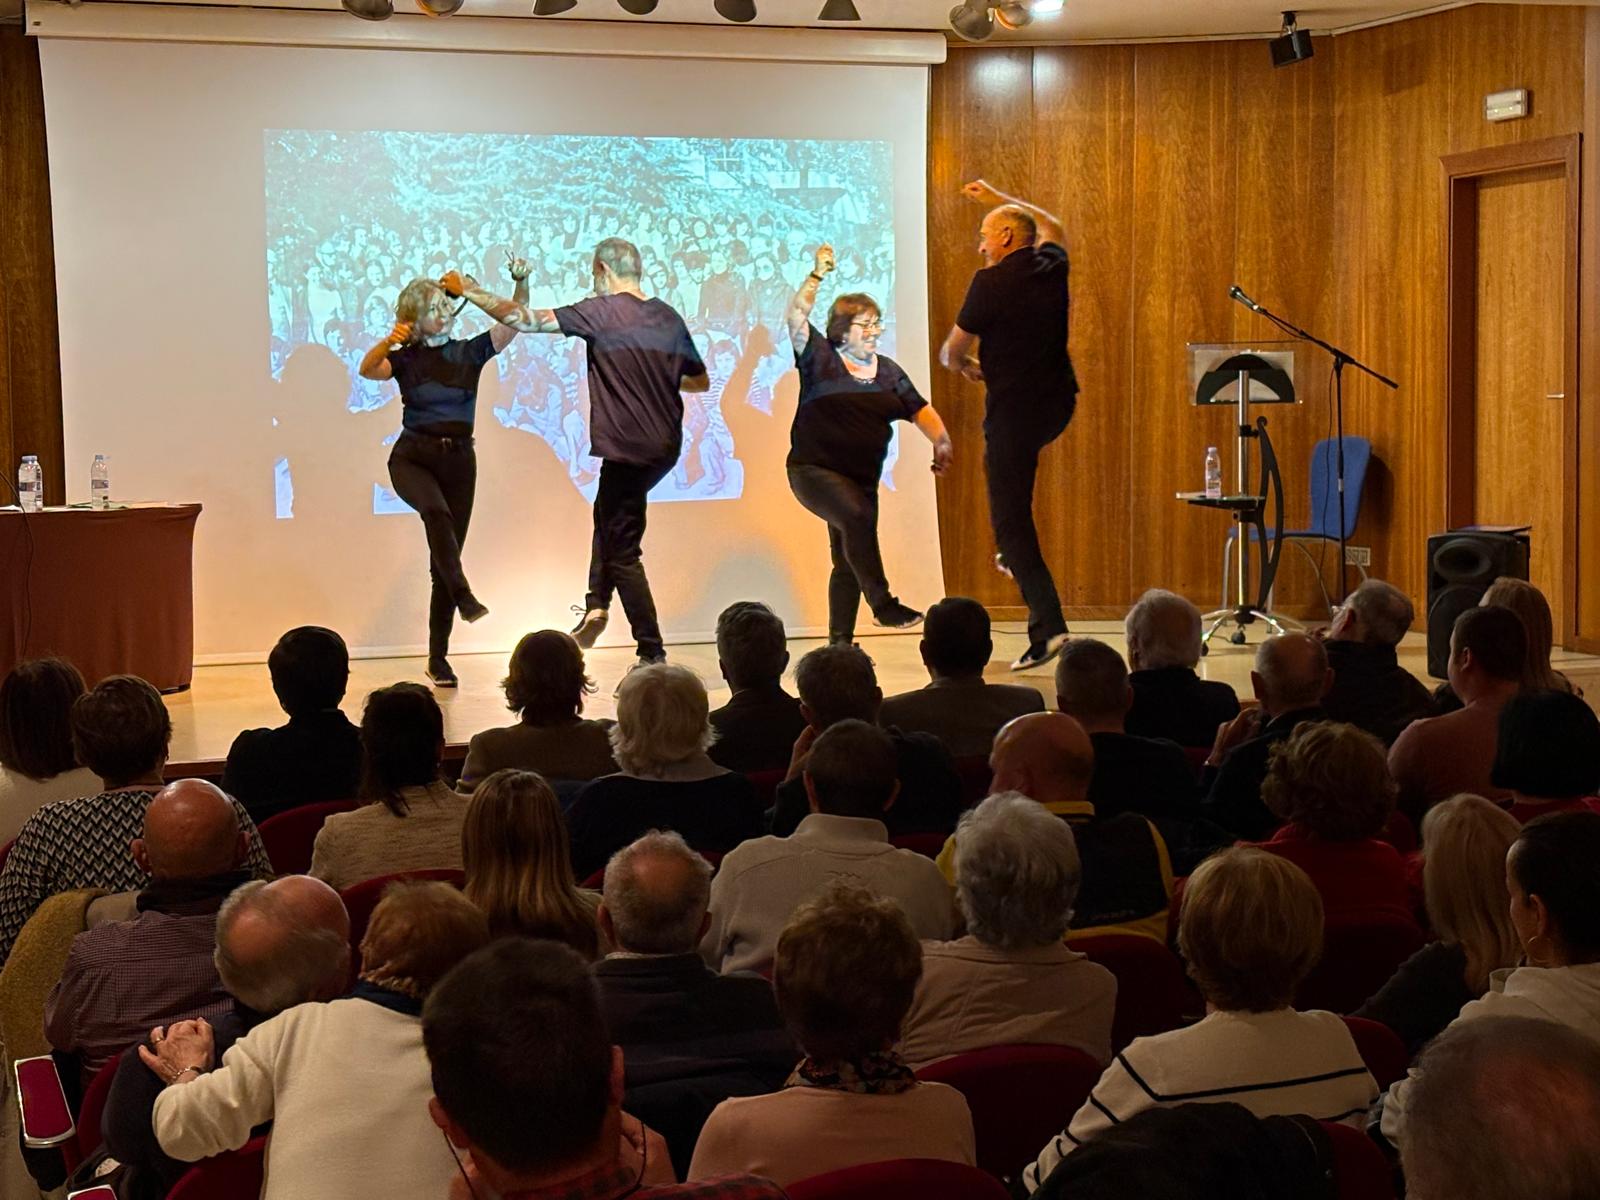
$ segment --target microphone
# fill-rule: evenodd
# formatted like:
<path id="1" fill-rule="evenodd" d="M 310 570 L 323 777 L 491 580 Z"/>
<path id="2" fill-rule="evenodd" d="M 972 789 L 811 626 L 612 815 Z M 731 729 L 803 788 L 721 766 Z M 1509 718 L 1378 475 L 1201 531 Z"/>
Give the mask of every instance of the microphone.
<path id="1" fill-rule="evenodd" d="M 1240 289 L 1237 285 L 1232 285 L 1228 292 L 1228 296 L 1251 310 L 1260 313 L 1262 308 Z"/>

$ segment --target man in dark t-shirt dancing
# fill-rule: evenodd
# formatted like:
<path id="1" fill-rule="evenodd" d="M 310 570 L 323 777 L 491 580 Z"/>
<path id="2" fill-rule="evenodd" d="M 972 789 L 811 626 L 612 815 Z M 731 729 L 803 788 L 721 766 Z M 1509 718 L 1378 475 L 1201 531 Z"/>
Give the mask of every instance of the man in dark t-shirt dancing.
<path id="1" fill-rule="evenodd" d="M 1068 261 L 1059 220 L 1044 210 L 1004 194 L 980 179 L 964 186 L 963 195 L 990 208 L 981 225 L 979 251 L 987 265 L 975 274 L 955 324 L 940 351 L 942 365 L 986 386 L 985 464 L 992 525 L 999 552 L 995 565 L 1016 580 L 1029 611 L 1029 647 L 1011 666 L 1021 671 L 1049 663 L 1066 643 L 1067 628 L 1054 581 L 1040 548 L 1031 505 L 1040 452 L 1064 431 L 1073 414 L 1078 388 L 1068 349 Z"/>

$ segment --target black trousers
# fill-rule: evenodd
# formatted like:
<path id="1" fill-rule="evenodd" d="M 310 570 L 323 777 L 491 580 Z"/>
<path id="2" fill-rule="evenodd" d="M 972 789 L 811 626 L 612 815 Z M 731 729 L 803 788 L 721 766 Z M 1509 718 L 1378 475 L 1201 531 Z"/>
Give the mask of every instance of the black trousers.
<path id="1" fill-rule="evenodd" d="M 792 492 L 805 508 L 827 522 L 832 565 L 828 590 L 830 641 L 852 641 L 860 599 L 864 593 L 870 608 L 877 614 L 895 602 L 885 576 L 878 536 L 879 497 L 877 487 L 869 488 L 838 472 L 816 465 L 791 465 L 786 469 Z"/>
<path id="2" fill-rule="evenodd" d="M 594 525 L 586 607 L 608 609 L 613 595 L 619 595 L 641 658 L 656 660 L 665 656 L 656 610 L 642 561 L 641 546 L 646 527 L 648 493 L 673 469 L 674 463 L 642 465 L 603 460 L 593 511 Z"/>
<path id="3" fill-rule="evenodd" d="M 462 567 L 461 553 L 474 505 L 477 465 L 472 437 L 443 438 L 404 430 L 391 450 L 387 468 L 396 494 L 419 513 L 425 528 L 429 550 L 431 586 L 429 613 L 429 657 L 445 656 L 458 600 L 470 590 Z"/>
<path id="4" fill-rule="evenodd" d="M 985 466 L 993 534 L 1002 559 L 1018 585 L 1029 613 L 1028 632 L 1031 644 L 1037 647 L 1067 630 L 1056 586 L 1042 554 L 1033 515 L 1033 496 L 1040 452 L 1063 432 L 1071 417 L 1070 407 L 1058 417 L 1015 428 L 985 428 Z"/>

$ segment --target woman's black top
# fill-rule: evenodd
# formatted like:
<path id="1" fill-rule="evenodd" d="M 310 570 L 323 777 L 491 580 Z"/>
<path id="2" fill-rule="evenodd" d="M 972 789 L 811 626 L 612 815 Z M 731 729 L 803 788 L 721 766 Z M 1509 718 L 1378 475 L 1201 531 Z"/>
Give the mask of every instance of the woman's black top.
<path id="1" fill-rule="evenodd" d="M 897 363 L 882 354 L 877 356 L 877 372 L 869 380 L 852 376 L 837 350 L 814 325 L 808 325 L 809 335 L 805 348 L 797 356 L 800 384 L 799 400 L 791 432 L 791 450 L 787 460 L 789 466 L 818 466 L 834 471 L 868 488 L 877 488 L 891 435 L 891 422 L 912 419 L 927 403 Z"/>

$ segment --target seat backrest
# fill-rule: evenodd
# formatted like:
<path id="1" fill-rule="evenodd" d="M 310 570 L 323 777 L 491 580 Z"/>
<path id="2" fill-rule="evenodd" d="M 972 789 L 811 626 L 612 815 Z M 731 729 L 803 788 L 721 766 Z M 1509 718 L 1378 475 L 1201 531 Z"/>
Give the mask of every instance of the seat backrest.
<path id="1" fill-rule="evenodd" d="M 1350 1032 L 1363 1061 L 1380 1089 L 1385 1091 L 1406 1074 L 1410 1061 L 1404 1042 L 1392 1029 L 1378 1021 L 1354 1016 L 1344 1016 L 1343 1019 Z"/>
<path id="2" fill-rule="evenodd" d="M 85 1090 L 77 1121 L 77 1142 L 81 1158 L 87 1158 L 99 1147 L 103 1140 L 101 1127 L 104 1108 L 122 1056 L 116 1054 L 96 1072 Z"/>
<path id="3" fill-rule="evenodd" d="M 391 874 L 363 881 L 342 890 L 340 894 L 349 915 L 352 958 L 359 971 L 359 948 L 368 926 L 371 916 L 385 889 L 393 883 L 407 881 L 444 881 L 460 887 L 464 884 L 464 872 L 459 869 L 440 868 L 436 869 L 422 869 Z"/>
<path id="4" fill-rule="evenodd" d="M 198 1162 L 183 1174 L 167 1195 L 167 1200 L 249 1200 L 260 1195 L 264 1179 L 264 1165 L 265 1137 L 255 1137 L 237 1150 L 224 1153 Z"/>
<path id="5" fill-rule="evenodd" d="M 1386 983 L 1402 963 L 1425 944 L 1424 934 L 1409 917 L 1385 912 L 1332 917 L 1325 924 L 1323 956 L 1297 992 L 1296 1007 L 1303 1009 L 1323 1009 L 1340 1014 L 1352 1012 Z"/>
<path id="6" fill-rule="evenodd" d="M 987 755 L 959 757 L 953 760 L 956 771 L 961 780 L 964 806 L 969 807 L 975 805 L 987 796 L 992 780 L 993 773 Z"/>
<path id="7" fill-rule="evenodd" d="M 1339 534 L 1336 448 L 1338 439 L 1321 439 L 1314 446 L 1311 465 L 1311 505 L 1308 528 L 1330 538 L 1337 538 Z M 1347 435 L 1343 438 L 1345 468 L 1344 516 L 1346 536 L 1354 531 L 1358 520 L 1365 477 L 1371 456 L 1371 442 L 1363 437 Z"/>
<path id="8" fill-rule="evenodd" d="M 1117 979 L 1117 993 L 1112 1035 L 1113 1050 L 1120 1051 L 1135 1038 L 1153 1035 L 1182 1027 L 1189 1016 L 1200 1011 L 1202 1005 L 1176 955 L 1153 939 L 1135 935 L 1105 935 L 1073 939 L 1071 946 L 1111 972 Z"/>
<path id="9" fill-rule="evenodd" d="M 1338 1200 L 1395 1200 L 1396 1194 L 1392 1172 L 1382 1151 L 1361 1131 L 1342 1124 L 1321 1122 L 1321 1126 L 1328 1137 L 1333 1156 L 1335 1193 Z"/>
<path id="10" fill-rule="evenodd" d="M 1087 1053 L 1073 1047 L 1028 1044 L 992 1047 L 958 1054 L 923 1067 L 917 1074 L 920 1080 L 948 1084 L 964 1094 L 973 1119 L 978 1166 L 1001 1179 L 1024 1167 L 1067 1124 L 1086 1099 L 1103 1071 L 1099 1063 Z"/>
<path id="11" fill-rule="evenodd" d="M 3 870 L 4 865 L 15 844 L 14 838 L 0 847 L 0 870 Z"/>
<path id="12" fill-rule="evenodd" d="M 282 875 L 306 873 L 310 867 L 315 839 L 328 815 L 355 810 L 359 803 L 353 799 L 321 802 L 298 806 L 270 816 L 260 823 L 258 830 L 263 847 L 276 873 Z"/>
<path id="13" fill-rule="evenodd" d="M 901 1159 L 840 1169 L 790 1184 L 785 1190 L 790 1200 L 1005 1200 L 1008 1192 L 995 1178 L 978 1168 L 962 1164 L 930 1159 Z"/>

